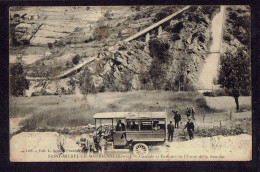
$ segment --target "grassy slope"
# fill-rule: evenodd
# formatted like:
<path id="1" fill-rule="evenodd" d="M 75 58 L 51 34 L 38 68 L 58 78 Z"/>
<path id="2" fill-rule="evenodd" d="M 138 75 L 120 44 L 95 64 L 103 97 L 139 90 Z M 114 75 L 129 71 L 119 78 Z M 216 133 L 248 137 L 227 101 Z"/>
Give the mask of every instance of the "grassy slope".
<path id="1" fill-rule="evenodd" d="M 183 119 L 182 121 L 181 128 L 183 128 L 186 121 L 184 112 L 187 107 L 193 105 L 196 110 L 196 118 L 195 122 L 196 130 L 196 135 L 201 136 L 208 136 L 222 134 L 232 135 L 239 133 L 251 133 L 251 112 L 249 111 L 238 114 L 233 113 L 233 120 L 229 121 L 229 113 L 226 113 L 217 106 L 215 107 L 208 107 L 204 98 L 201 94 L 193 92 L 178 92 L 156 91 L 136 91 L 132 92 L 111 92 L 95 94 L 86 96 L 69 95 L 63 96 L 50 96 L 28 97 L 15 97 L 10 98 L 10 118 L 22 118 L 20 124 L 22 128 L 21 131 L 54 131 L 63 130 L 66 128 L 81 126 L 94 123 L 92 116 L 96 113 L 100 112 L 127 111 L 163 111 L 166 109 L 168 113 L 168 120 L 173 120 L 173 114 L 169 112 L 171 108 L 180 110 Z M 230 101 L 229 99 L 222 99 L 217 97 L 218 101 L 213 97 L 211 101 L 217 102 Z M 248 104 L 250 97 L 246 97 L 240 104 Z M 175 135 L 183 136 L 183 132 L 181 130 L 177 130 Z M 228 103 L 232 107 L 234 103 Z M 203 123 L 203 117 L 205 114 L 205 120 Z M 215 105 L 213 102 L 208 105 Z M 222 122 L 221 127 L 220 126 L 220 119 Z"/>
<path id="2" fill-rule="evenodd" d="M 193 105 L 197 110 L 199 114 L 207 113 L 210 109 L 206 105 L 205 99 L 198 93 L 191 92 L 179 93 L 160 91 L 138 91 L 132 92 L 101 93 L 93 95 L 83 96 L 70 95 L 64 96 L 52 96 L 30 97 L 12 97 L 10 100 L 10 117 L 28 117 L 20 123 L 29 130 L 34 130 L 40 127 L 67 127 L 84 125 L 94 122 L 92 118 L 93 115 L 98 112 L 121 111 L 164 111 L 165 109 L 170 112 L 170 108 L 179 109 L 183 115 L 186 107 Z"/>

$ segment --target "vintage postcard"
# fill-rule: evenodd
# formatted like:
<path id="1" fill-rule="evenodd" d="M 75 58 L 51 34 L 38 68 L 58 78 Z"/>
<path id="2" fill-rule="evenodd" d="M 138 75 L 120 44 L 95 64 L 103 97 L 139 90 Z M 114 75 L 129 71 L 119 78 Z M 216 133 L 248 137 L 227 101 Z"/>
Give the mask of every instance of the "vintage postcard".
<path id="1" fill-rule="evenodd" d="M 9 36 L 10 100 L 10 162 L 68 162 L 131 161 L 250 161 L 252 157 L 252 128 L 251 77 L 251 8 L 245 5 L 183 6 L 166 5 L 168 6 L 12 6 L 9 10 L 10 32 Z"/>

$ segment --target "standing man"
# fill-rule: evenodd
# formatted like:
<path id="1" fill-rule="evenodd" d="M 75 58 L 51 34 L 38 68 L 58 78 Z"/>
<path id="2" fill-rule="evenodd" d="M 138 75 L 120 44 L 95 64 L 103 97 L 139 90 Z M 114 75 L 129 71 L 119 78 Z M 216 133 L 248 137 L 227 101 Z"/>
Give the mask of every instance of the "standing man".
<path id="1" fill-rule="evenodd" d="M 181 119 L 181 116 L 178 110 L 174 111 L 173 109 L 172 111 L 175 115 L 174 116 L 175 124 L 175 128 L 179 128 L 179 123 Z"/>
<path id="2" fill-rule="evenodd" d="M 191 106 L 191 112 L 193 120 L 195 120 L 195 116 L 193 115 L 195 115 L 195 111 L 193 106 Z"/>
<path id="3" fill-rule="evenodd" d="M 173 139 L 174 129 L 174 124 L 173 126 L 172 121 L 169 122 L 171 123 L 167 125 L 168 133 L 168 141 L 170 142 L 171 141 L 172 143 Z"/>
<path id="4" fill-rule="evenodd" d="M 186 115 L 188 119 L 190 115 L 190 110 L 188 106 L 187 108 L 186 111 Z"/>
<path id="5" fill-rule="evenodd" d="M 193 138 L 194 126 L 193 121 L 192 123 L 190 118 L 188 118 L 188 120 L 187 125 L 186 123 L 184 130 L 186 127 L 189 134 L 190 140 L 194 139 Z"/>

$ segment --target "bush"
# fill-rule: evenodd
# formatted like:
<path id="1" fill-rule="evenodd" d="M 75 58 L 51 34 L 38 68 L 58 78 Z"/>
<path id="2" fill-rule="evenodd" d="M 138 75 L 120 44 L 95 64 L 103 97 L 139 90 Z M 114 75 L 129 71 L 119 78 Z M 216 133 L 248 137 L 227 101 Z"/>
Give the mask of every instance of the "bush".
<path id="1" fill-rule="evenodd" d="M 243 112 L 251 111 L 252 110 L 252 106 L 250 105 L 246 105 L 242 104 L 241 106 L 240 104 L 240 110 L 238 111 Z"/>
<path id="2" fill-rule="evenodd" d="M 212 97 L 216 97 L 216 95 L 212 92 L 206 91 L 208 92 L 204 92 L 203 95 L 205 96 Z"/>
<path id="3" fill-rule="evenodd" d="M 52 49 L 53 48 L 53 44 L 52 43 L 48 43 L 47 45 L 49 49 Z"/>
<path id="4" fill-rule="evenodd" d="M 90 37 L 84 41 L 84 43 L 88 43 L 94 41 L 94 38 L 92 37 Z"/>
<path id="5" fill-rule="evenodd" d="M 97 91 L 97 90 L 94 85 L 92 81 L 92 74 L 88 68 L 87 67 L 81 75 L 80 74 L 79 82 L 79 86 L 81 93 L 86 95 L 90 93 L 96 93 Z"/>
<path id="6" fill-rule="evenodd" d="M 175 33 L 180 33 L 181 29 L 184 27 L 183 22 L 179 22 L 173 26 L 169 28 L 170 32 Z"/>
<path id="7" fill-rule="evenodd" d="M 93 35 L 95 40 L 100 41 L 106 39 L 109 35 L 109 28 L 106 26 L 102 26 L 100 27 L 95 29 L 95 30 Z"/>
<path id="8" fill-rule="evenodd" d="M 176 41 L 181 39 L 179 35 L 180 34 L 174 33 L 172 36 L 172 41 Z"/>
<path id="9" fill-rule="evenodd" d="M 225 90 L 221 89 L 217 90 L 215 90 L 208 92 L 208 91 L 203 93 L 204 96 L 214 97 L 223 96 L 230 96 Z"/>
<path id="10" fill-rule="evenodd" d="M 122 50 L 127 50 L 127 47 L 125 45 L 121 45 L 118 49 L 119 51 Z"/>
<path id="11" fill-rule="evenodd" d="M 167 43 L 169 42 L 164 42 L 163 40 L 159 39 L 154 39 L 149 41 L 149 48 L 151 57 L 154 57 L 162 61 L 162 62 L 166 62 L 169 56 L 168 55 L 168 51 L 170 47 L 171 46 Z"/>
<path id="12" fill-rule="evenodd" d="M 10 89 L 11 95 L 15 96 L 19 96 L 24 94 L 24 91 L 27 89 L 29 89 L 29 82 L 25 77 L 25 76 L 22 64 L 20 63 L 16 63 L 10 67 L 10 75 L 11 73 L 10 80 Z"/>
<path id="13" fill-rule="evenodd" d="M 153 22 L 157 22 L 168 16 L 169 15 L 165 12 L 159 12 L 161 13 L 157 13 L 154 20 L 153 21 Z"/>
<path id="14" fill-rule="evenodd" d="M 79 62 L 81 58 L 78 54 L 77 55 L 73 57 L 72 62 L 74 65 L 77 65 Z"/>

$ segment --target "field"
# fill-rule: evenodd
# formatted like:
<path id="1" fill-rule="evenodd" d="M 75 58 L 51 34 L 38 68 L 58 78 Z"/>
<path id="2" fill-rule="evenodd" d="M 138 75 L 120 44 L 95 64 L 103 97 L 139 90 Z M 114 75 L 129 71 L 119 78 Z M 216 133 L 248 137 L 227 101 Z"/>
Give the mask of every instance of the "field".
<path id="1" fill-rule="evenodd" d="M 95 113 L 101 112 L 124 111 L 162 111 L 166 110 L 168 114 L 168 120 L 173 120 L 173 114 L 170 109 L 179 110 L 183 118 L 181 126 L 186 122 L 185 113 L 185 109 L 193 105 L 196 110 L 196 119 L 195 124 L 198 134 L 202 136 L 212 134 L 216 131 L 223 132 L 227 132 L 227 134 L 232 134 L 232 132 L 236 132 L 236 127 L 240 126 L 242 133 L 251 133 L 251 110 L 239 114 L 233 113 L 231 121 L 230 118 L 229 109 L 235 107 L 234 99 L 230 97 L 208 97 L 205 99 L 200 93 L 192 92 L 178 92 L 156 91 L 134 91 L 132 92 L 121 92 L 90 94 L 86 96 L 80 95 L 49 96 L 29 97 L 10 97 L 10 116 L 11 128 L 17 128 L 12 132 L 35 131 L 64 131 L 72 127 L 84 126 L 95 123 L 92 117 Z M 249 97 L 240 97 L 240 104 L 243 106 L 250 106 L 251 102 Z M 210 129 L 214 129 L 214 132 L 207 133 Z M 221 108 L 220 103 L 225 104 L 225 107 Z M 182 135 L 181 130 L 178 135 Z"/>

